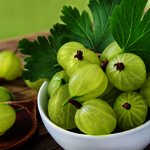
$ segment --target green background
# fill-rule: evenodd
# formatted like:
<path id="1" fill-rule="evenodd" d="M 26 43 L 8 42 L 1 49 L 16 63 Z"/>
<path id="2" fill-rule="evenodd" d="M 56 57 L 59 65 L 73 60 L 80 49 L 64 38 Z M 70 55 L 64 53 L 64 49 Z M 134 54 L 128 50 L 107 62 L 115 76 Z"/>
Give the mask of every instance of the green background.
<path id="1" fill-rule="evenodd" d="M 88 6 L 89 0 L 0 0 L 0 40 L 7 39 L 14 37 L 35 33 L 43 31 L 48 30 L 53 27 L 53 25 L 57 23 L 62 21 L 60 19 L 61 11 L 64 5 L 68 6 L 70 5 L 73 7 L 77 7 L 81 13 L 84 9 L 90 13 Z M 149 4 L 147 5 L 150 5 L 150 1 Z"/>
<path id="2" fill-rule="evenodd" d="M 43 31 L 48 30 L 53 27 L 53 25 L 57 23 L 62 21 L 60 19 L 61 11 L 64 5 L 68 6 L 70 5 L 73 7 L 77 7 L 81 13 L 82 9 L 90 12 L 88 7 L 87 5 L 89 2 L 89 0 L 82 0 L 84 1 L 78 0 L 0 0 L 0 40 L 29 34 Z"/>

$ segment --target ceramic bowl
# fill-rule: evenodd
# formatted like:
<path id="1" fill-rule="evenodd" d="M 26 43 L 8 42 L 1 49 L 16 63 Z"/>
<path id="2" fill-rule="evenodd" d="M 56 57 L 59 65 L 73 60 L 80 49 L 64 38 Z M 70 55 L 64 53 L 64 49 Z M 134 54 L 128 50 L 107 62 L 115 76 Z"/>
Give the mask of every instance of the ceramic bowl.
<path id="1" fill-rule="evenodd" d="M 46 128 L 50 134 L 54 139 L 63 149 L 68 150 L 141 150 L 145 148 L 150 142 L 150 121 L 148 121 L 142 125 L 136 128 L 127 131 L 106 135 L 96 136 L 81 134 L 65 130 L 59 127 L 49 120 L 48 113 L 48 107 L 47 109 L 48 103 L 48 95 L 47 91 L 49 82 L 47 81 L 45 82 L 44 82 L 39 91 L 38 96 L 38 107 L 41 117 Z"/>

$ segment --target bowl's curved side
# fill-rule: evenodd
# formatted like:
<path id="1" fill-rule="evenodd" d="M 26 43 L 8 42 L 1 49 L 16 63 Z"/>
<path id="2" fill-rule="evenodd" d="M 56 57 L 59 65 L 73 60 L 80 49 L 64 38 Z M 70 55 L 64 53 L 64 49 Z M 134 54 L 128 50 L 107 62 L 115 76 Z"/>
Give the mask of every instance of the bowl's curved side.
<path id="1" fill-rule="evenodd" d="M 47 111 L 48 97 L 47 90 L 48 86 L 48 82 L 46 80 L 41 87 L 39 91 L 38 98 L 38 108 L 42 119 L 44 124 L 48 131 L 58 144 L 66 150 L 84 150 L 82 149 L 90 150 L 92 149 L 97 150 L 101 150 L 99 149 L 106 150 L 133 150 L 141 150 L 145 148 L 150 142 L 150 121 L 147 122 L 143 125 L 134 129 L 127 131 L 119 133 L 101 136 L 95 136 L 80 134 L 70 132 L 61 128 L 54 124 L 49 120 Z"/>

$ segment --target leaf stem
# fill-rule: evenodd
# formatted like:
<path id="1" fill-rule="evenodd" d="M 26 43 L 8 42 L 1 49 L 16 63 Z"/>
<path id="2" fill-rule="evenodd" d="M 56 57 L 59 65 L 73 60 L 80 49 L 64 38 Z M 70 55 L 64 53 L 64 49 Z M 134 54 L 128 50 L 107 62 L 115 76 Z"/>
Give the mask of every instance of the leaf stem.
<path id="1" fill-rule="evenodd" d="M 70 103 L 76 107 L 78 109 L 80 109 L 82 106 L 83 105 L 79 102 L 71 98 L 69 98 L 68 101 L 68 103 Z"/>
<path id="2" fill-rule="evenodd" d="M 63 107 L 68 104 L 68 99 L 64 101 L 62 105 L 62 107 Z"/>
<path id="3" fill-rule="evenodd" d="M 61 66 L 59 64 L 55 64 L 53 67 L 55 68 L 56 67 Z"/>
<path id="4" fill-rule="evenodd" d="M 16 54 L 18 51 L 18 49 L 17 49 L 12 53 Z"/>
<path id="5" fill-rule="evenodd" d="M 20 108 L 14 111 L 17 113 L 23 110 L 25 108 L 23 107 Z"/>

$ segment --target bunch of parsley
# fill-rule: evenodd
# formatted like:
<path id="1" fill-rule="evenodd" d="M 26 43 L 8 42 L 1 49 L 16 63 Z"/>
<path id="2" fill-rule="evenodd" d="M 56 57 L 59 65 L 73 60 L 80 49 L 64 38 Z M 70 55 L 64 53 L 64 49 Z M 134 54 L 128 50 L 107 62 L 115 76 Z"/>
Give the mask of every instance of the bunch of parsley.
<path id="1" fill-rule="evenodd" d="M 43 36 L 37 37 L 37 42 L 36 40 L 32 42 L 24 38 L 19 43 L 18 48 L 21 48 L 20 52 L 25 55 L 29 55 L 23 60 L 26 62 L 25 69 L 22 73 L 22 77 L 26 80 L 33 82 L 40 78 L 44 78 L 51 79 L 54 74 L 63 69 L 58 65 L 57 58 L 57 52 L 61 46 L 67 42 L 72 41 L 76 41 L 81 43 L 87 48 L 95 49 L 93 50 L 98 53 L 102 53 L 107 46 L 115 40 L 121 48 L 123 52 L 130 52 L 136 54 L 142 58 L 146 65 L 147 71 L 150 72 L 150 14 L 150 10 L 147 11 L 143 18 L 142 16 L 148 0 L 90 0 L 88 5 L 91 11 L 93 18 L 93 22 L 90 18 L 88 12 L 84 11 L 80 14 L 77 8 L 75 8 L 64 6 L 62 12 L 63 15 L 60 17 L 64 24 L 54 24 L 53 29 L 49 29 L 51 34 L 47 38 Z"/>

